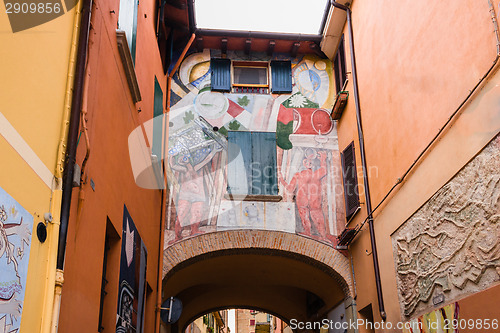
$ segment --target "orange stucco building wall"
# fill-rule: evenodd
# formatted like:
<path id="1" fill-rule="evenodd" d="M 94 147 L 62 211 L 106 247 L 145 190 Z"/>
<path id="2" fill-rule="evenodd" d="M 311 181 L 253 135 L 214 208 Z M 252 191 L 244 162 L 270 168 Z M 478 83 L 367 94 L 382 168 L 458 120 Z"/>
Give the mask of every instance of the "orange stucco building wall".
<path id="1" fill-rule="evenodd" d="M 63 293 L 59 325 L 59 332 L 88 331 L 97 331 L 98 327 L 105 238 L 107 232 L 115 237 L 122 234 L 124 204 L 128 210 L 147 249 L 145 320 L 145 332 L 154 331 L 156 306 L 162 196 L 161 191 L 141 189 L 135 184 L 129 160 L 127 140 L 131 131 L 145 121 L 153 117 L 155 75 L 165 97 L 166 93 L 166 80 L 161 63 L 155 33 L 155 1 L 141 1 L 138 8 L 136 65 L 135 70 L 142 98 L 140 102 L 134 104 L 128 87 L 123 65 L 118 51 L 115 31 L 117 26 L 119 1 L 99 1 L 94 2 L 92 14 L 92 27 L 90 33 L 88 66 L 89 76 L 89 87 L 87 101 L 87 125 L 90 144 L 90 154 L 85 172 L 85 182 L 80 193 L 79 188 L 74 188 L 68 236 Z M 102 324 L 106 331 L 115 331 L 120 269 L 121 240 L 116 237 L 110 246 L 106 276 L 107 281 Z M 83 133 L 78 144 L 77 164 L 81 165 L 87 150 Z M 95 186 L 95 191 L 91 186 L 91 179 Z M 108 218 L 112 225 L 107 227 Z"/>
<path id="2" fill-rule="evenodd" d="M 398 294 L 396 255 L 392 243 L 398 234 L 398 230 L 405 222 L 493 139 L 500 130 L 496 66 L 464 105 L 460 105 L 489 70 L 497 56 L 497 43 L 491 10 L 498 16 L 498 1 L 477 1 L 465 1 L 447 2 L 424 1 L 380 2 L 353 1 L 351 6 L 360 99 L 369 181 L 373 208 L 377 205 L 428 144 L 457 108 L 462 107 L 457 115 L 402 183 L 375 213 L 375 231 L 381 271 L 382 287 L 388 321 L 395 322 L 408 319 L 402 312 Z M 358 311 L 372 304 L 375 322 L 381 320 L 378 309 L 368 224 L 350 246 L 354 268 Z M 366 211 L 354 99 L 352 93 L 338 126 L 339 150 L 343 150 L 351 141 L 355 142 L 361 209 L 348 226 L 353 227 L 362 223 L 366 217 Z M 472 289 L 458 296 L 450 296 L 445 292 L 445 302 L 435 306 L 429 301 L 425 309 L 416 310 L 410 317 L 418 315 L 456 300 L 463 300 L 466 304 L 483 301 L 469 301 L 467 296 L 472 295 L 478 300 L 482 292 Z M 344 26 L 348 86 L 346 90 L 353 91 L 348 31 Z M 488 295 L 498 295 L 498 288 L 488 290 Z M 464 308 L 464 316 L 472 313 Z M 499 283 L 494 281 L 489 286 Z"/>

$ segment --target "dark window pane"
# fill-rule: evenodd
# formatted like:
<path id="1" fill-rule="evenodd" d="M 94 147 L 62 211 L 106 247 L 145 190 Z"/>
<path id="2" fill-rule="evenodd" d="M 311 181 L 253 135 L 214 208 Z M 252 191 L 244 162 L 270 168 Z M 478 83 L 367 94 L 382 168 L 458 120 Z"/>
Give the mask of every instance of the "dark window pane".
<path id="1" fill-rule="evenodd" d="M 239 67 L 235 66 L 233 69 L 234 73 L 234 84 L 258 84 L 267 85 L 267 67 Z"/>
<path id="2" fill-rule="evenodd" d="M 337 93 L 342 90 L 343 87 L 346 80 L 346 70 L 345 57 L 344 42 L 344 38 L 342 35 L 337 52 L 334 58 L 333 64 L 334 68 L 335 76 L 336 89 Z"/>
<path id="3" fill-rule="evenodd" d="M 359 206 L 359 197 L 357 185 L 357 178 L 355 157 L 354 142 L 351 142 L 342 153 L 341 156 L 343 172 L 344 188 L 344 193 L 346 209 L 346 218 L 348 221 L 356 211 Z"/>

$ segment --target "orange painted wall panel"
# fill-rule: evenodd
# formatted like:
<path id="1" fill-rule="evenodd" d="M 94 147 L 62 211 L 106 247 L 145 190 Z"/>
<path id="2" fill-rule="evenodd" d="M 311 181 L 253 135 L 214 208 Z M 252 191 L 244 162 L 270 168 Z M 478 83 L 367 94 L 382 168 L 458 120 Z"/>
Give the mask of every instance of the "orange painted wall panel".
<path id="1" fill-rule="evenodd" d="M 136 185 L 131 168 L 127 141 L 130 133 L 142 122 L 153 118 L 154 81 L 156 76 L 166 96 L 166 80 L 160 60 L 154 29 L 154 1 L 140 1 L 138 10 L 137 48 L 135 69 L 141 93 L 142 99 L 137 105 L 133 104 L 118 50 L 115 33 L 119 5 L 118 1 L 96 1 L 93 6 L 89 56 L 90 81 L 88 94 L 87 125 L 91 150 L 87 165 L 82 195 L 76 187 L 73 193 L 65 268 L 65 283 L 63 289 L 59 331 L 63 332 L 84 331 L 97 331 L 98 325 L 106 222 L 108 217 L 118 235 L 122 235 L 123 215 L 123 206 L 126 206 L 148 251 L 148 262 L 146 274 L 146 282 L 154 291 L 147 294 L 145 309 L 145 331 L 154 330 L 158 268 L 161 206 L 162 197 L 160 190 L 145 190 Z M 121 242 L 118 238 L 112 246 L 108 256 L 108 268 L 104 315 L 102 324 L 106 331 L 115 331 Z M 78 144 L 77 164 L 81 166 L 87 149 L 83 133 Z M 95 191 L 90 187 L 90 179 L 95 185 Z"/>

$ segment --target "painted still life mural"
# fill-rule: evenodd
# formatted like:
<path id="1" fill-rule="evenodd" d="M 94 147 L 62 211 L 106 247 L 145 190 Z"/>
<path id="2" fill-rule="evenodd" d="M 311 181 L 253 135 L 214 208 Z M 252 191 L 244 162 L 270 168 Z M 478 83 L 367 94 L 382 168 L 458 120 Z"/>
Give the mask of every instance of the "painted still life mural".
<path id="1" fill-rule="evenodd" d="M 123 222 L 122 243 L 120 265 L 120 271 L 118 300 L 116 333 L 128 333 L 143 332 L 144 324 L 145 283 L 146 275 L 147 251 L 145 246 L 131 217 L 126 207 L 124 207 Z"/>
<path id="2" fill-rule="evenodd" d="M 274 230 L 299 234 L 332 245 L 336 245 L 336 236 L 345 223 L 339 152 L 335 122 L 331 119 L 330 112 L 335 94 L 331 61 L 315 56 L 300 56 L 293 58 L 278 54 L 271 57 L 265 54 L 252 53 L 251 58 L 243 53 L 228 51 L 227 57 L 233 61 L 258 61 L 262 62 L 287 61 L 291 62 L 292 91 L 285 94 L 245 93 L 239 88 L 238 93 L 215 92 L 211 88 L 211 58 L 222 56 L 215 50 L 205 50 L 186 57 L 173 81 L 172 88 L 171 109 L 168 122 L 168 153 L 165 159 L 169 188 L 166 219 L 165 247 L 188 237 L 219 230 L 244 229 Z"/>
<path id="3" fill-rule="evenodd" d="M 4 190 L 0 188 L 0 332 L 18 332 L 19 330 L 23 305 L 28 267 L 31 239 L 31 232 L 33 225 L 33 217 L 8 194 Z"/>

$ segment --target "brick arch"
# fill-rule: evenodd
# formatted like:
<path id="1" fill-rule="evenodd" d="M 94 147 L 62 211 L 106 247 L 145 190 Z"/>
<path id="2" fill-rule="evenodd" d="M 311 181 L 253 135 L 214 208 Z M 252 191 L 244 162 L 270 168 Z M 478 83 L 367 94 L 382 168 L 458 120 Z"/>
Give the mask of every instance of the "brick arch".
<path id="1" fill-rule="evenodd" d="M 340 285 L 346 298 L 354 295 L 350 270 L 350 261 L 338 251 L 330 246 L 312 239 L 295 234 L 277 231 L 257 230 L 228 230 L 208 233 L 186 239 L 167 247 L 163 254 L 163 278 L 173 275 L 177 269 L 203 259 L 207 256 L 228 255 L 232 253 L 246 252 L 250 251 L 265 255 L 279 255 L 289 257 L 306 262 L 311 265 L 323 270 L 333 277 Z"/>

